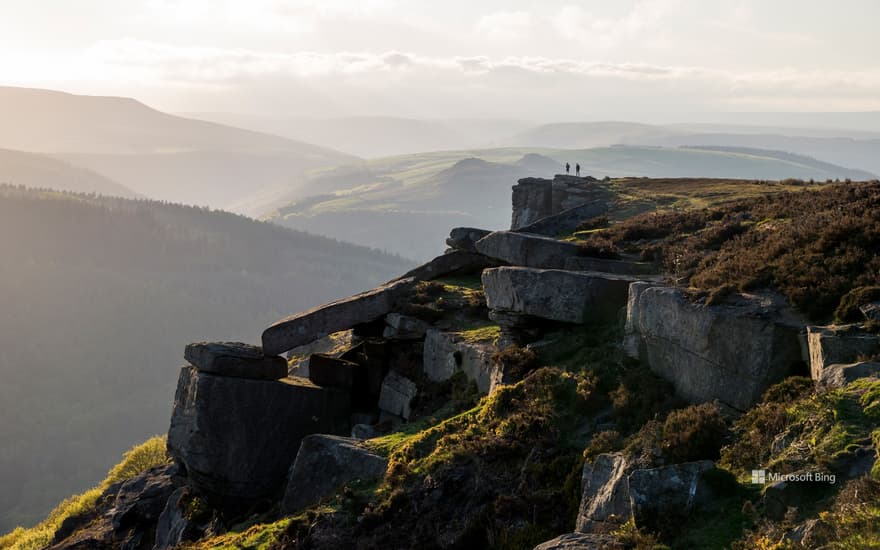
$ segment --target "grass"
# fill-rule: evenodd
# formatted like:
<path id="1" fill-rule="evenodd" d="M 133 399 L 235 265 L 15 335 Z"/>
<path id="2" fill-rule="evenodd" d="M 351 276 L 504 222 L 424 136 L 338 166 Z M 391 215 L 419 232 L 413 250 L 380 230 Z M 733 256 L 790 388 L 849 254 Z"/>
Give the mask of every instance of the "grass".
<path id="1" fill-rule="evenodd" d="M 67 498 L 51 511 L 45 520 L 31 528 L 18 527 L 10 533 L 0 537 L 0 549 L 9 550 L 35 550 L 46 547 L 51 541 L 55 532 L 65 519 L 92 511 L 104 491 L 112 484 L 135 476 L 153 467 L 166 463 L 168 459 L 165 448 L 165 436 L 155 436 L 139 445 L 135 446 L 124 453 L 122 460 L 109 471 L 107 476 L 98 486 L 78 495 Z"/>
<path id="2" fill-rule="evenodd" d="M 250 526 L 240 532 L 231 532 L 199 541 L 195 543 L 182 545 L 182 549 L 195 550 L 267 550 L 274 547 L 286 532 L 290 524 L 296 518 L 285 518 L 271 523 L 262 523 Z"/>

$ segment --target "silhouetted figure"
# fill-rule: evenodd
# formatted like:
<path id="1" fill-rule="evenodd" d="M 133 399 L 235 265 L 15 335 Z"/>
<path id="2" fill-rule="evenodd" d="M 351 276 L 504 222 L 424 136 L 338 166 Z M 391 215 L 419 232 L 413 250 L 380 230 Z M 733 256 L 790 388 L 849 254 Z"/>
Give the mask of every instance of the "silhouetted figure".
<path id="1" fill-rule="evenodd" d="M 568 163 L 566 163 L 565 168 L 566 174 L 569 174 L 570 172 L 570 164 Z"/>
<path id="2" fill-rule="evenodd" d="M 579 178 L 580 175 L 580 172 L 581 168 L 579 164 L 580 163 L 577 163 L 575 168 L 576 170 L 576 174 Z"/>

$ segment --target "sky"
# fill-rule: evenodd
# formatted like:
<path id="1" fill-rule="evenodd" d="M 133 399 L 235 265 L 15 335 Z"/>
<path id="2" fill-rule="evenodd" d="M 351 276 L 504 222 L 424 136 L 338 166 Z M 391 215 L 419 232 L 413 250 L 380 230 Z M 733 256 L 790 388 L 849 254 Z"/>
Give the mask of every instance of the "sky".
<path id="1" fill-rule="evenodd" d="M 131 96 L 168 112 L 231 112 L 279 116 L 390 115 L 429 118 L 517 118 L 527 120 L 623 120 L 672 121 L 701 113 L 751 111 L 847 111 L 880 110 L 880 64 L 875 27 L 880 18 L 880 3 L 875 0 L 673 0 L 557 1 L 281 0 L 0 0 L 0 84 L 57 89 L 78 93 Z"/>

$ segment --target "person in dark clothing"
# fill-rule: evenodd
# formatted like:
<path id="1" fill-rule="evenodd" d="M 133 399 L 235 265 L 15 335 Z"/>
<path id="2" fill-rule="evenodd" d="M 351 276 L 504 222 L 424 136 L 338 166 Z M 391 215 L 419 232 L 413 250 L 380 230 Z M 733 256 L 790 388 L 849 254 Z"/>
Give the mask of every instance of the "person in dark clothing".
<path id="1" fill-rule="evenodd" d="M 566 174 L 569 174 L 570 172 L 570 164 L 566 162 L 565 167 Z"/>
<path id="2" fill-rule="evenodd" d="M 575 168 L 576 170 L 576 175 L 579 176 L 580 176 L 580 172 L 581 168 L 579 164 L 580 163 L 577 163 Z"/>

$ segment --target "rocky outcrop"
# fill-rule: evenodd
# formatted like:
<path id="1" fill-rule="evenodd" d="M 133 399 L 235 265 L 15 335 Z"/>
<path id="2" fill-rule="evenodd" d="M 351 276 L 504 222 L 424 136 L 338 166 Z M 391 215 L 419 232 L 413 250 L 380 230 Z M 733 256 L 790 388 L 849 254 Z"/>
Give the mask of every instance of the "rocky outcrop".
<path id="1" fill-rule="evenodd" d="M 607 453 L 599 455 L 592 463 L 585 462 L 582 479 L 582 496 L 575 530 L 581 533 L 590 533 L 597 530 L 608 531 L 631 518 L 630 494 L 627 476 L 626 461 L 621 453 Z"/>
<path id="2" fill-rule="evenodd" d="M 450 247 L 454 249 L 463 251 L 476 252 L 475 243 L 493 231 L 467 227 L 458 227 L 452 229 L 449 236 L 446 240 L 446 244 Z"/>
<path id="3" fill-rule="evenodd" d="M 370 482 L 381 478 L 385 473 L 388 463 L 387 459 L 372 452 L 358 439 L 319 434 L 304 437 L 289 474 L 282 504 L 282 512 L 292 514 L 317 503 L 335 493 L 346 484 L 356 481 Z"/>
<path id="4" fill-rule="evenodd" d="M 619 548 L 626 548 L 620 542 L 619 538 L 610 534 L 595 534 L 569 533 L 545 542 L 537 546 L 532 550 L 615 550 Z"/>
<path id="5" fill-rule="evenodd" d="M 245 499 L 265 497 L 279 491 L 302 438 L 313 433 L 347 433 L 349 429 L 350 393 L 339 389 L 318 387 L 305 380 L 286 378 L 279 381 L 253 380 L 218 376 L 200 372 L 195 367 L 184 367 L 180 374 L 168 437 L 168 450 L 178 464 L 185 469 L 192 487 L 213 496 Z"/>
<path id="6" fill-rule="evenodd" d="M 418 390 L 417 385 L 409 379 L 394 371 L 390 371 L 383 381 L 381 388 L 378 405 L 381 410 L 406 420 L 411 416 L 411 403 L 417 394 Z"/>
<path id="7" fill-rule="evenodd" d="M 490 234 L 476 242 L 475 247 L 479 253 L 514 266 L 560 269 L 564 267 L 567 258 L 583 255 L 582 249 L 576 244 L 538 235 L 505 231 L 498 231 Z"/>
<path id="8" fill-rule="evenodd" d="M 415 279 L 405 278 L 363 293 L 303 312 L 278 321 L 264 331 L 262 335 L 263 351 L 268 354 L 279 354 L 336 332 L 354 327 L 356 325 L 371 322 L 388 314 L 406 296 L 413 285 Z"/>
<path id="9" fill-rule="evenodd" d="M 704 402 L 716 400 L 741 412 L 756 403 L 767 388 L 791 373 L 803 360 L 799 335 L 803 325 L 799 317 L 788 308 L 783 300 L 773 296 L 739 295 L 730 298 L 727 304 L 710 306 L 691 301 L 683 290 L 673 288 L 635 284 L 630 289 L 626 326 L 627 336 L 625 347 L 628 353 L 636 354 L 654 371 L 672 383 L 679 395 L 691 402 Z"/>
<path id="10" fill-rule="evenodd" d="M 880 302 L 872 302 L 870 303 L 864 304 L 859 307 L 861 313 L 865 316 L 866 320 L 873 321 L 880 321 Z"/>
<path id="11" fill-rule="evenodd" d="M 809 350 L 811 376 L 815 380 L 820 380 L 827 367 L 834 364 L 848 364 L 856 362 L 863 356 L 872 356 L 880 353 L 880 335 L 864 332 L 859 325 L 845 325 L 833 326 L 807 326 L 807 338 Z"/>
<path id="12" fill-rule="evenodd" d="M 431 280 L 446 276 L 465 275 L 479 272 L 486 267 L 497 266 L 499 262 L 477 252 L 458 250 L 451 250 L 422 265 L 415 268 L 403 275 L 400 279 L 410 278 L 417 281 Z"/>
<path id="13" fill-rule="evenodd" d="M 834 387 L 843 387 L 856 380 L 861 378 L 872 377 L 876 378 L 880 377 L 880 362 L 859 362 L 850 364 L 836 364 L 823 367 L 819 373 L 817 381 L 825 386 Z"/>
<path id="14" fill-rule="evenodd" d="M 481 276 L 488 307 L 493 310 L 506 311 L 569 323 L 583 323 L 613 318 L 627 302 L 629 284 L 633 282 L 632 278 L 607 274 L 535 269 L 516 267 L 502 267 L 485 270 Z"/>
<path id="15" fill-rule="evenodd" d="M 511 229 L 518 229 L 531 224 L 539 220 L 594 201 L 608 201 L 614 197 L 596 179 L 589 177 L 580 177 L 565 175 L 556 175 L 552 180 L 540 178 L 521 178 L 513 188 L 512 199 L 513 209 Z"/>
<path id="16" fill-rule="evenodd" d="M 357 363 L 326 355 L 320 354 L 312 354 L 309 359 L 309 380 L 316 385 L 330 387 L 343 388 L 347 390 L 351 390 L 358 379 L 360 367 Z"/>
<path id="17" fill-rule="evenodd" d="M 637 526 L 655 526 L 659 523 L 673 521 L 677 518 L 683 520 L 696 510 L 704 510 L 711 506 L 715 498 L 709 484 L 704 479 L 704 473 L 714 469 L 713 462 L 706 460 L 656 468 L 636 470 L 630 474 L 628 481 L 633 517 Z"/>
<path id="18" fill-rule="evenodd" d="M 204 537 L 219 534 L 222 530 L 222 525 L 218 517 L 213 513 L 206 514 L 202 511 L 194 516 L 193 511 L 188 509 L 192 504 L 193 497 L 189 488 L 181 487 L 171 494 L 158 520 L 153 550 L 170 550 L 188 542 L 196 541 Z"/>
<path id="19" fill-rule="evenodd" d="M 656 275 L 660 272 L 655 264 L 648 262 L 641 262 L 625 260 L 619 260 L 582 256 L 584 257 L 574 257 L 566 259 L 565 264 L 565 269 L 573 271 L 583 271 L 636 276 L 647 276 Z"/>
<path id="20" fill-rule="evenodd" d="M 269 380 L 275 380 L 285 377 L 288 373 L 286 360 L 279 356 L 266 356 L 260 347 L 236 342 L 202 342 L 186 345 L 184 357 L 201 372 L 225 376 Z"/>
<path id="21" fill-rule="evenodd" d="M 434 381 L 441 381 L 448 380 L 457 372 L 462 371 L 468 379 L 474 381 L 481 393 L 489 393 L 499 382 L 497 368 L 493 365 L 492 356 L 497 350 L 492 340 L 482 340 L 470 341 L 457 332 L 448 332 L 432 329 L 426 333 L 423 351 L 423 370 L 428 379 Z"/>
<path id="22" fill-rule="evenodd" d="M 535 234 L 553 237 L 554 236 L 570 234 L 574 232 L 582 221 L 605 214 L 609 211 L 611 204 L 609 200 L 591 200 L 590 202 L 564 210 L 558 213 L 541 218 L 527 225 L 513 229 L 515 231 Z"/>
<path id="23" fill-rule="evenodd" d="M 416 340 L 424 338 L 430 325 L 424 321 L 410 316 L 403 315 L 399 313 L 389 313 L 385 318 L 386 327 L 383 332 L 383 337 L 391 339 Z"/>

